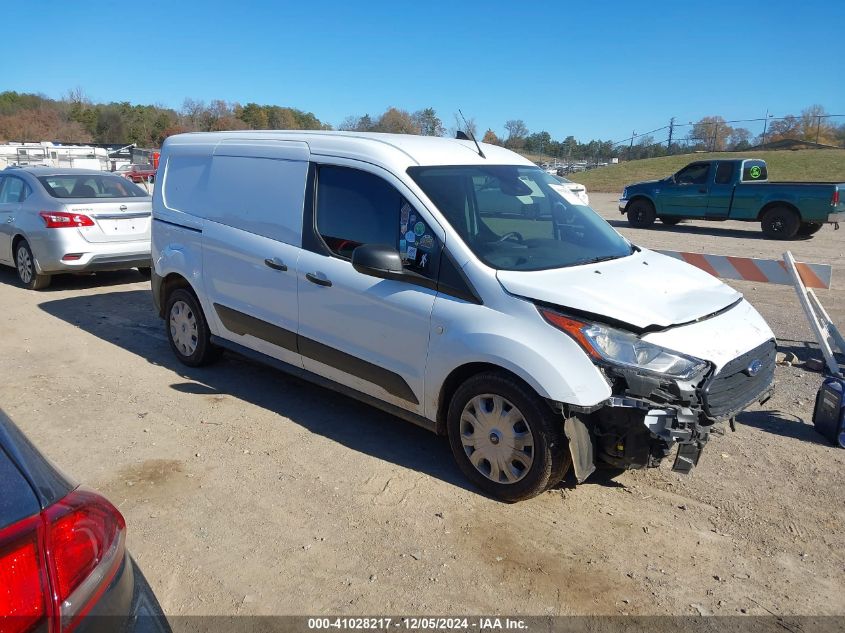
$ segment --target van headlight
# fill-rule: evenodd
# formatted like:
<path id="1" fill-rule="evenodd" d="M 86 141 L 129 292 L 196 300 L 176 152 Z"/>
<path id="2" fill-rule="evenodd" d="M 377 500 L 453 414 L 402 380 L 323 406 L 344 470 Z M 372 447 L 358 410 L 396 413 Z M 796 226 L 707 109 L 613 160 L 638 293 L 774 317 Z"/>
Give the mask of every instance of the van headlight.
<path id="1" fill-rule="evenodd" d="M 631 333 L 602 325 L 579 321 L 544 308 L 540 308 L 540 313 L 550 324 L 570 335 L 594 360 L 681 379 L 688 379 L 705 370 L 708 365 L 706 361 L 679 353 L 648 342 Z"/>

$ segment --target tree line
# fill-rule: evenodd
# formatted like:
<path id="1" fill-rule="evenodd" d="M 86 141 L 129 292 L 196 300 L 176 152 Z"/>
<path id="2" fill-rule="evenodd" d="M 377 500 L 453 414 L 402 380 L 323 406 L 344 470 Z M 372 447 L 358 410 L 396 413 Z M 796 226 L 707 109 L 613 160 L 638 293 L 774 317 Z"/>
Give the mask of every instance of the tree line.
<path id="1" fill-rule="evenodd" d="M 431 106 L 412 112 L 391 106 L 382 113 L 349 116 L 336 127 L 340 130 L 445 136 L 454 136 L 458 130 L 474 135 L 484 142 L 502 146 L 525 154 L 567 161 L 601 161 L 614 157 L 633 159 L 700 150 L 711 151 L 740 151 L 761 143 L 787 139 L 803 140 L 845 147 L 845 123 L 840 124 L 819 105 L 812 105 L 796 115 L 760 119 L 761 131 L 755 135 L 749 128 L 715 115 L 685 124 L 675 122 L 646 134 L 633 134 L 629 140 L 617 141 L 596 139 L 581 143 L 571 135 L 559 140 L 544 130 L 531 132 L 522 119 L 508 119 L 498 133 L 489 127 L 481 136 L 474 118 L 455 113 L 449 126 Z M 39 95 L 10 91 L 0 92 L 0 142 L 47 140 L 80 143 L 134 143 L 143 147 L 159 147 L 168 136 L 182 132 L 260 129 L 330 130 L 334 128 L 311 113 L 296 108 L 250 103 L 244 104 L 215 99 L 207 103 L 187 98 L 179 110 L 156 105 L 144 105 L 127 102 L 94 103 L 77 88 L 58 100 Z"/>

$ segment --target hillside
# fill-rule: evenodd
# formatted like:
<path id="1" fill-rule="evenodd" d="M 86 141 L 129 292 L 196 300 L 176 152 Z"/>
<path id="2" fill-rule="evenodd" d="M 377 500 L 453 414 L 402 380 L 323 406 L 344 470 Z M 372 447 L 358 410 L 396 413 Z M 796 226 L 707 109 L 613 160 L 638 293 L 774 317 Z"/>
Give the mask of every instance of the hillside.
<path id="1" fill-rule="evenodd" d="M 663 178 L 675 172 L 692 161 L 723 157 L 734 158 L 760 158 L 767 161 L 770 180 L 779 181 L 793 180 L 798 181 L 828 181 L 845 182 L 845 150 L 757 151 L 742 153 L 697 153 L 638 160 L 598 168 L 590 171 L 571 174 L 569 178 L 585 185 L 590 192 L 621 192 L 625 185 L 644 180 Z"/>

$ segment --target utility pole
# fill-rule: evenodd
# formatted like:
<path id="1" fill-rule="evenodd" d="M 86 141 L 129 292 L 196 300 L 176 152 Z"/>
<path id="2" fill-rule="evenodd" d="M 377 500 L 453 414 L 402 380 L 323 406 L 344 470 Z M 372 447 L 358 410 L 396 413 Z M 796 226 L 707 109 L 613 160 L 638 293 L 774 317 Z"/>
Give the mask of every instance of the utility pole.
<path id="1" fill-rule="evenodd" d="M 634 139 L 636 135 L 635 129 L 633 132 L 632 130 L 632 136 L 630 141 L 628 157 L 628 160 L 631 160 L 632 148 L 634 140 Z"/>
<path id="2" fill-rule="evenodd" d="M 816 140 L 816 144 L 820 143 L 819 142 L 820 125 L 821 115 L 817 115 L 817 129 Z"/>
<path id="3" fill-rule="evenodd" d="M 713 138 L 711 146 L 711 151 L 716 151 L 717 137 L 718 132 L 719 124 L 720 123 L 716 122 L 714 124 L 714 129 Z"/>
<path id="4" fill-rule="evenodd" d="M 765 145 L 766 139 L 767 124 L 769 116 L 768 109 L 766 109 L 766 112 L 764 118 L 764 127 L 762 137 L 762 141 L 761 145 Z"/>
<path id="5" fill-rule="evenodd" d="M 675 117 L 671 117 L 669 127 L 669 134 L 667 144 L 667 154 L 671 154 L 671 146 L 672 142 L 674 125 Z"/>

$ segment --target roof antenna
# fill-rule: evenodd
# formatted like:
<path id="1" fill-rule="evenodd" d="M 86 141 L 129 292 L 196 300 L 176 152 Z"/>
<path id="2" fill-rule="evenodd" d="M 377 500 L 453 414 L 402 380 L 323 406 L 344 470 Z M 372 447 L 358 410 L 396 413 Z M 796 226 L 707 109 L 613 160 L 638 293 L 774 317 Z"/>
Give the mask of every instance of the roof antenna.
<path id="1" fill-rule="evenodd" d="M 485 155 L 481 149 L 479 144 L 469 126 L 461 110 L 459 109 L 459 113 L 469 134 L 469 138 L 475 143 L 479 156 L 486 159 Z M 464 139 L 466 136 L 464 133 Z M 458 134 L 460 135 L 460 130 Z M 457 137 L 460 138 L 460 136 Z"/>

